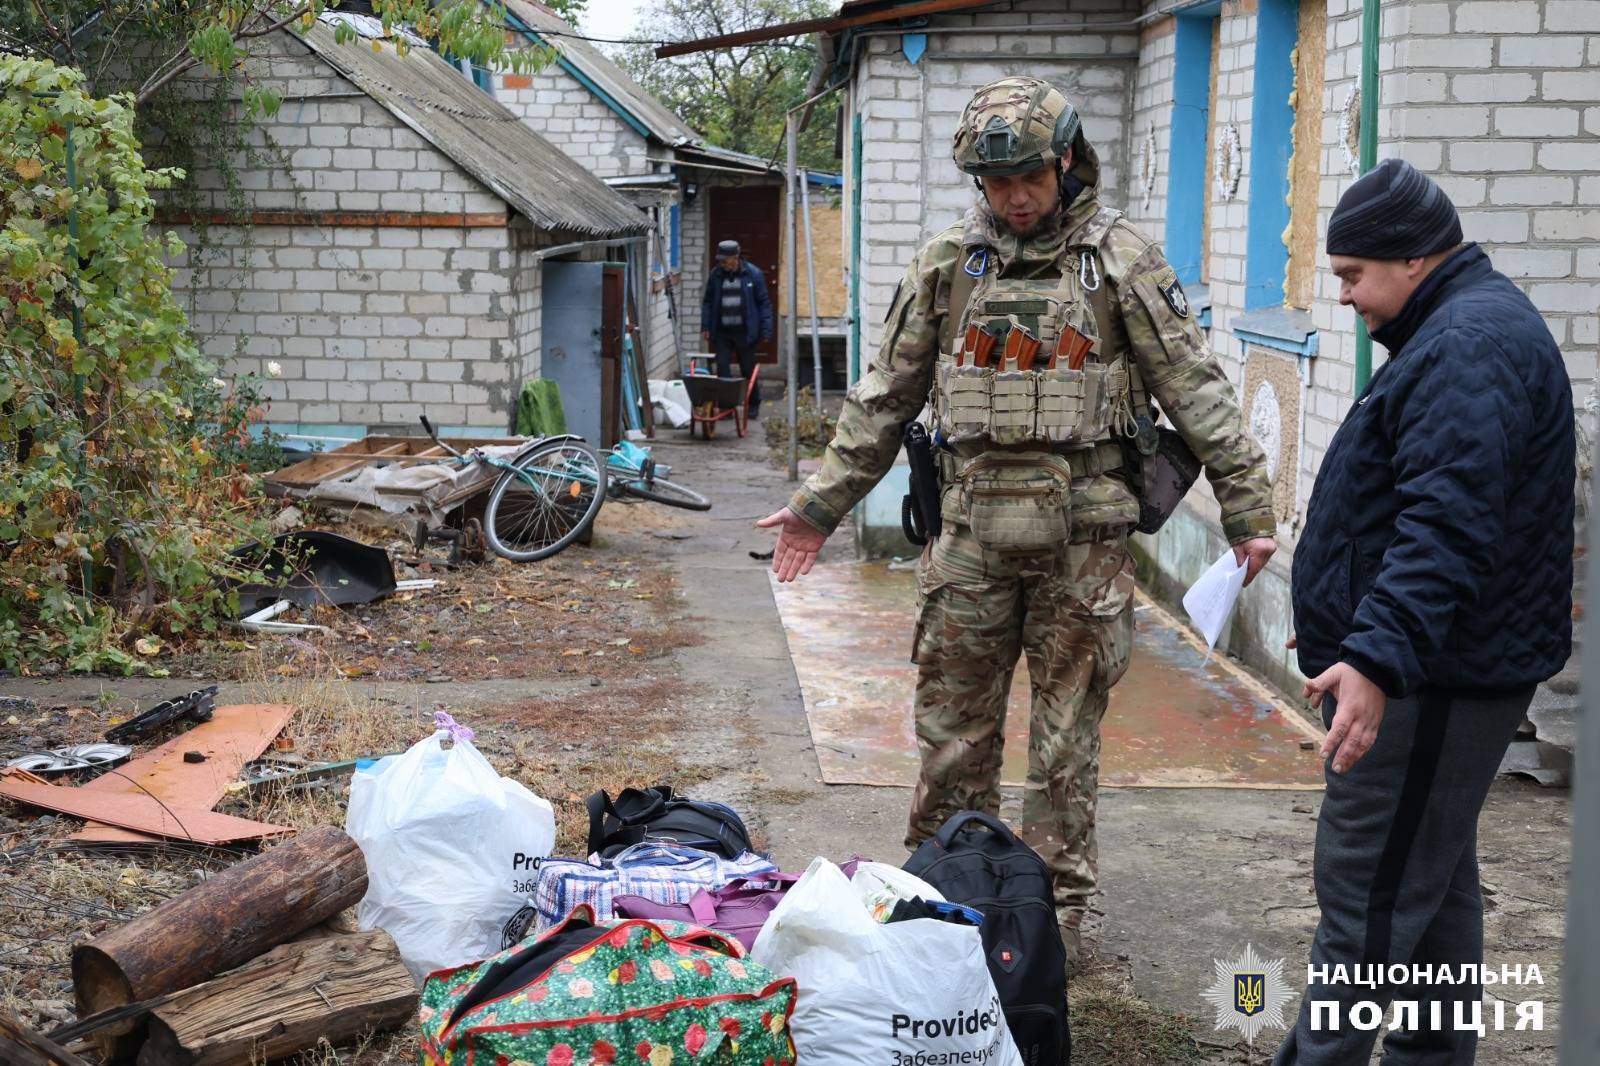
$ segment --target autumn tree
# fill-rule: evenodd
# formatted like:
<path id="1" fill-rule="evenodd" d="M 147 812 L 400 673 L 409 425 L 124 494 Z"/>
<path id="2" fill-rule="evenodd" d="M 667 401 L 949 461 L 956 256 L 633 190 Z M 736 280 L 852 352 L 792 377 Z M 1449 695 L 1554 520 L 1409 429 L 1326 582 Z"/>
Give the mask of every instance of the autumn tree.
<path id="1" fill-rule="evenodd" d="M 632 77 L 716 145 L 772 159 L 783 159 L 785 110 L 802 101 L 817 55 L 809 37 L 784 38 L 744 47 L 714 49 L 664 60 L 656 58 L 654 43 L 631 43 L 620 48 L 619 60 Z M 829 15 L 834 11 L 830 0 L 651 0 L 641 12 L 633 36 L 637 41 L 689 41 Z M 799 140 L 800 163 L 813 169 L 832 170 L 838 167 L 835 145 L 838 97 L 828 97 L 817 106 Z"/>

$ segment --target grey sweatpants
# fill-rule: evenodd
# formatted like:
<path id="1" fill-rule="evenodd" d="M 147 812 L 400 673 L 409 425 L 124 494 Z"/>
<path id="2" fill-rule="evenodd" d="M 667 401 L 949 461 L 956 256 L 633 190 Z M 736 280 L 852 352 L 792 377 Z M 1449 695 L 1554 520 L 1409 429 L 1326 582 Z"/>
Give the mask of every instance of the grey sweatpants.
<path id="1" fill-rule="evenodd" d="M 1473 698 L 1470 694 L 1431 692 L 1389 702 L 1373 748 L 1343 775 L 1325 767 L 1326 788 L 1315 841 L 1314 880 L 1321 916 L 1310 953 L 1314 967 L 1400 964 L 1459 967 L 1482 962 L 1482 908 L 1476 850 L 1477 822 L 1491 782 L 1533 695 L 1532 690 Z M 1360 1001 L 1378 1002 L 1388 1024 L 1391 1001 L 1418 1001 L 1418 1029 L 1384 1034 L 1384 1066 L 1468 1066 L 1474 1061 L 1477 1033 L 1454 1030 L 1455 1004 L 1480 1001 L 1482 985 L 1449 984 L 1366 987 L 1353 984 L 1320 983 L 1308 986 L 1297 1022 L 1278 1050 L 1273 1066 L 1366 1066 L 1378 1032 L 1352 1027 L 1349 1008 Z M 1312 1001 L 1331 1001 L 1338 1004 L 1338 1027 L 1312 1031 Z M 1440 1001 L 1441 1028 L 1429 1028 L 1431 1002 Z M 1324 722 L 1331 724 L 1336 705 L 1330 696 L 1323 706 Z"/>

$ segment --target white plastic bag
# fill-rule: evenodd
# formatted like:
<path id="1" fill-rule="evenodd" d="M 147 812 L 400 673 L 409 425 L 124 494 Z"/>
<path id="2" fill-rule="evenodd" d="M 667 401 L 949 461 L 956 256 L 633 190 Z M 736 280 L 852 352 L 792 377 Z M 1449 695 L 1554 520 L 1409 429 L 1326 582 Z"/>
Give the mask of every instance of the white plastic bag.
<path id="1" fill-rule="evenodd" d="M 440 730 L 400 755 L 387 757 L 352 778 L 346 830 L 363 850 L 368 872 L 368 891 L 356 909 L 361 929 L 382 928 L 394 938 L 404 962 L 419 981 L 430 972 L 487 957 L 500 950 L 502 927 L 531 891 L 536 861 L 548 855 L 554 846 L 555 828 L 551 805 L 517 782 L 500 776 L 470 742 L 471 732 L 456 725 L 445 715 Z M 453 736 L 453 746 L 446 748 L 442 741 Z"/>
<path id="2" fill-rule="evenodd" d="M 751 958 L 781 976 L 796 977 L 799 991 L 790 1025 L 800 1061 L 808 1066 L 839 1066 L 916 1061 L 969 1062 L 986 1066 L 1021 1066 L 1021 1058 L 1010 1035 L 984 956 L 979 929 L 926 918 L 879 925 L 863 902 L 863 889 L 909 889 L 926 899 L 939 896 L 926 884 L 917 889 L 910 874 L 891 878 L 874 869 L 853 885 L 835 865 L 818 857 L 776 907 L 752 947 Z"/>

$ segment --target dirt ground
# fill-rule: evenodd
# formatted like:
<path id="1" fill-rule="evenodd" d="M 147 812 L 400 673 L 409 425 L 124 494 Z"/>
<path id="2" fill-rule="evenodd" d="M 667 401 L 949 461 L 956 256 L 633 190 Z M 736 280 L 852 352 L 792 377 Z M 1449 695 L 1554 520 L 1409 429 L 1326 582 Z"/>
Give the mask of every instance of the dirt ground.
<path id="1" fill-rule="evenodd" d="M 697 515 L 648 504 L 604 506 L 594 541 L 543 563 L 430 571 L 441 587 L 322 618 L 335 632 L 323 639 L 243 636 L 163 656 L 170 679 L 0 678 L 0 695 L 34 701 L 0 708 L 0 754 L 95 739 L 109 724 L 197 683 L 221 682 L 223 702 L 291 702 L 301 709 L 289 730 L 297 754 L 311 761 L 385 754 L 425 736 L 439 707 L 478 730 L 477 745 L 500 771 L 525 782 L 556 805 L 559 853 L 582 851 L 582 799 L 590 790 L 667 782 L 734 805 L 784 869 L 802 869 L 814 854 L 902 861 L 906 789 L 822 785 L 764 560 L 772 538 L 751 524 L 785 500 L 790 487 L 768 462 L 759 426 L 750 438 L 688 443 L 683 432 L 665 431 L 655 450 L 681 480 L 713 497 L 714 510 Z M 1309 874 L 1318 793 L 1183 789 L 1122 789 L 1102 794 L 1100 826 L 1102 889 L 1089 972 L 1072 987 L 1075 1062 L 1082 1066 L 1268 1063 L 1281 1033 L 1268 1028 L 1251 1049 L 1214 1030 L 1199 992 L 1212 982 L 1214 958 L 1236 955 L 1248 942 L 1269 959 L 1284 958 L 1291 987 L 1299 990 L 1316 913 Z M 44 1030 L 71 1018 L 69 945 L 154 905 L 235 856 L 173 848 L 88 854 L 61 842 L 77 823 L 0 802 L 0 1003 Z M 1525 990 L 1546 1003 L 1544 1032 L 1490 1033 L 1480 1047 L 1480 1064 L 1554 1064 L 1570 806 L 1568 793 L 1504 779 L 1495 786 L 1481 826 L 1488 962 L 1541 965 L 1546 985 Z M 338 782 L 307 791 L 271 791 L 223 810 L 299 826 L 342 823 L 345 788 Z M 333 1055 L 339 1061 L 401 1062 L 415 1057 L 405 1033 Z M 850 538 L 841 532 L 823 558 L 852 558 Z M 1015 818 L 1019 798 L 1013 789 L 1002 813 Z"/>

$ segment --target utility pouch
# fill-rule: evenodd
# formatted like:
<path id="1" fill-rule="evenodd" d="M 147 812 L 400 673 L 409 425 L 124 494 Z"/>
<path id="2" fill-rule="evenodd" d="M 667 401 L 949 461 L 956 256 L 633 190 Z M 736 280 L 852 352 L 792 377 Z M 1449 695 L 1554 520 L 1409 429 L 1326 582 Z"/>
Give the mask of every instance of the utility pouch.
<path id="1" fill-rule="evenodd" d="M 1005 371 L 994 374 L 990 403 L 988 437 L 995 446 L 1008 447 L 1024 443 L 1033 438 L 1035 418 L 1035 374 L 1023 371 Z"/>
<path id="2" fill-rule="evenodd" d="M 1028 555 L 1057 552 L 1067 544 L 1070 532 L 1071 469 L 1064 457 L 1047 452 L 1018 452 L 1002 456 L 982 455 L 964 465 L 957 477 L 960 515 L 982 547 L 1004 554 Z"/>
<path id="3" fill-rule="evenodd" d="M 1107 381 L 1109 367 L 1099 363 L 1087 363 L 1080 369 L 1048 369 L 1038 373 L 1037 437 L 1060 444 L 1095 441 L 1104 436 L 1110 424 L 1110 392 Z"/>
<path id="4" fill-rule="evenodd" d="M 981 440 L 988 434 L 992 384 L 996 375 L 993 369 L 974 366 L 956 366 L 944 362 L 938 369 L 939 383 L 938 398 L 943 404 L 937 415 L 945 440 L 954 443 Z"/>
<path id="5" fill-rule="evenodd" d="M 1139 499 L 1140 515 L 1136 528 L 1138 532 L 1152 534 L 1158 531 L 1177 508 L 1201 472 L 1202 464 L 1181 436 L 1171 428 L 1159 427 L 1155 429 L 1155 446 L 1148 453 L 1139 448 L 1124 450 L 1127 458 L 1137 458 L 1140 484 L 1134 487 Z"/>

